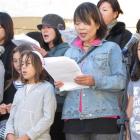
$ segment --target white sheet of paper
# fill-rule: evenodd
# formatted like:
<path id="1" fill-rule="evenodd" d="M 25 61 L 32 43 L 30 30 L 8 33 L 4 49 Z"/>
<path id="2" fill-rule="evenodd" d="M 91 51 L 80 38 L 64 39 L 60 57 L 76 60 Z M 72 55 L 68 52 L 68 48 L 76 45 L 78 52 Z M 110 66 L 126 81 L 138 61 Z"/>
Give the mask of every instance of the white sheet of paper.
<path id="1" fill-rule="evenodd" d="M 67 91 L 71 90 L 84 88 L 88 88 L 88 86 L 85 86 L 79 85 L 74 82 L 74 78 L 79 75 L 82 75 L 82 73 L 78 65 L 74 60 L 64 56 L 61 57 L 48 57 L 44 58 L 45 64 L 45 68 L 51 76 L 52 76 L 55 81 L 62 81 L 64 84 L 65 85 L 60 88 L 60 91 Z"/>
<path id="2" fill-rule="evenodd" d="M 21 33 L 23 34 L 14 35 L 14 39 L 12 40 L 15 44 L 20 45 L 25 42 L 27 42 L 31 44 L 36 45 L 38 47 L 40 47 L 40 45 L 38 41 L 30 37 L 25 34 Z"/>

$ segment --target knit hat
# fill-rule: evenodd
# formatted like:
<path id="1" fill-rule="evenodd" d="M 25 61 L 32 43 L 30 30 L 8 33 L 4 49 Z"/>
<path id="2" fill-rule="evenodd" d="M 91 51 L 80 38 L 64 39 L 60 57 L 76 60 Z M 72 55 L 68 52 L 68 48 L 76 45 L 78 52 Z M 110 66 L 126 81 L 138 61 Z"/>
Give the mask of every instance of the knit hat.
<path id="1" fill-rule="evenodd" d="M 65 23 L 63 19 L 63 18 L 58 15 L 54 14 L 49 14 L 45 15 L 42 19 L 42 24 L 37 25 L 37 27 L 40 31 L 41 30 L 43 25 L 54 28 L 60 30 L 64 30 L 65 28 Z"/>

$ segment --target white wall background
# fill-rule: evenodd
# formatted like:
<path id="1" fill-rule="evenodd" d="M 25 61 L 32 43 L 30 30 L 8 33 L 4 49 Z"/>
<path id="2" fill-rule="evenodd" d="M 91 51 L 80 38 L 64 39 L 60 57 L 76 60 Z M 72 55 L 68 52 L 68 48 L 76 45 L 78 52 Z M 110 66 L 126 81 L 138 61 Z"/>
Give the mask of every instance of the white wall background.
<path id="1" fill-rule="evenodd" d="M 4 11 L 8 11 L 12 16 L 42 16 L 48 13 L 56 13 L 64 17 L 65 18 L 72 18 L 73 16 L 74 11 L 77 6 L 81 3 L 87 0 L 1 0 L 0 1 L 0 9 Z M 90 2 L 97 2 L 97 0 L 88 0 Z"/>
<path id="2" fill-rule="evenodd" d="M 8 12 L 11 16 L 41 16 L 41 17 L 48 13 L 55 13 L 60 15 L 65 18 L 72 18 L 75 9 L 81 2 L 85 2 L 87 0 L 0 0 L 0 11 L 4 11 Z M 140 17 L 140 0 L 119 0 L 121 6 L 124 12 L 124 13 L 121 17 L 120 15 L 120 20 L 125 22 L 128 28 L 129 27 L 135 27 L 135 25 L 137 21 Z M 97 0 L 89 0 L 87 1 L 92 2 L 96 4 L 99 1 Z"/>

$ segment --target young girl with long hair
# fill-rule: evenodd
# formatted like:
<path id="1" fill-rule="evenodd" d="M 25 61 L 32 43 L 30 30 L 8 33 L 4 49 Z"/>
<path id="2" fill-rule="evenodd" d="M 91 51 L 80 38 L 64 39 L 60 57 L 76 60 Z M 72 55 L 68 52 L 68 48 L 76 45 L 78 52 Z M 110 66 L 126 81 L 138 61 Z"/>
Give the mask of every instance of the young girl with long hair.
<path id="1" fill-rule="evenodd" d="M 8 119 L 11 106 L 16 90 L 22 87 L 23 85 L 22 81 L 21 83 L 20 74 L 20 65 L 21 55 L 22 51 L 27 50 L 32 50 L 32 49 L 28 44 L 24 44 L 14 48 L 12 52 L 11 64 L 12 72 L 12 78 L 6 81 L 5 86 L 4 92 L 3 99 L 0 105 L 0 115 L 1 113 L 0 118 L 0 138 L 3 139 L 4 139 L 4 133 L 7 120 Z"/>
<path id="2" fill-rule="evenodd" d="M 132 73 L 131 75 L 131 79 L 128 85 L 127 93 L 128 95 L 128 102 L 127 111 L 127 115 L 130 121 L 128 122 L 130 122 L 130 126 L 131 138 L 133 140 L 138 140 L 140 137 L 140 41 L 136 44 L 137 48 L 136 46 L 135 57 L 136 55 L 135 63 L 133 67 Z"/>
<path id="3" fill-rule="evenodd" d="M 43 59 L 39 53 L 34 51 L 27 51 L 22 53 L 21 60 L 21 80 L 24 84 L 23 88 L 21 88 L 16 92 L 12 106 L 10 113 L 10 116 L 7 122 L 6 127 L 6 136 L 7 140 L 17 139 L 20 140 L 27 140 L 31 139 L 38 140 L 50 140 L 50 135 L 49 133 L 51 124 L 53 123 L 55 111 L 56 109 L 56 102 L 53 85 L 47 81 L 46 80 L 46 74 L 47 74 L 44 68 L 43 67 Z"/>
<path id="4" fill-rule="evenodd" d="M 118 103 L 118 97 L 121 93 L 120 91 L 125 88 L 126 77 L 125 68 L 122 62 L 122 55 L 120 47 L 116 43 L 107 41 L 103 39 L 106 33 L 106 26 L 98 9 L 94 3 L 86 2 L 79 5 L 76 9 L 74 13 L 74 23 L 76 31 L 78 36 L 77 37 L 72 44 L 70 48 L 66 51 L 65 55 L 73 59 L 77 62 L 85 55 L 88 53 L 88 55 L 78 64 L 83 74 L 81 75 L 77 75 L 73 80 L 78 84 L 88 86 L 88 88 L 69 91 L 67 92 L 63 108 L 62 117 L 64 120 L 64 131 L 66 134 L 66 140 L 118 140 L 118 135 L 115 134 L 119 132 L 117 125 L 117 119 L 120 114 L 120 109 Z M 59 87 L 63 86 L 63 83 L 59 81 L 56 81 L 56 86 Z"/>

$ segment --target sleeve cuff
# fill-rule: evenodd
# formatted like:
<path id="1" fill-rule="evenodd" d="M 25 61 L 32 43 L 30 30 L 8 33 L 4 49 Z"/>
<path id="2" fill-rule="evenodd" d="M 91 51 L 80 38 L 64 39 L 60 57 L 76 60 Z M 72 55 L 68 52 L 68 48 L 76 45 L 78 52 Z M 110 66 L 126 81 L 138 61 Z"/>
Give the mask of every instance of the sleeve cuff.
<path id="1" fill-rule="evenodd" d="M 37 136 L 38 135 L 34 133 L 33 130 L 29 130 L 31 131 L 28 131 L 26 135 L 32 140 L 36 138 Z"/>

